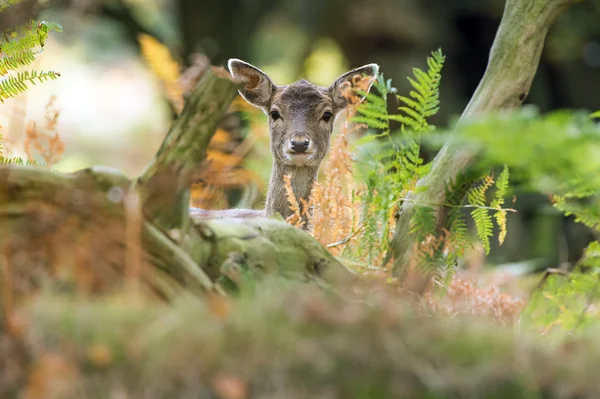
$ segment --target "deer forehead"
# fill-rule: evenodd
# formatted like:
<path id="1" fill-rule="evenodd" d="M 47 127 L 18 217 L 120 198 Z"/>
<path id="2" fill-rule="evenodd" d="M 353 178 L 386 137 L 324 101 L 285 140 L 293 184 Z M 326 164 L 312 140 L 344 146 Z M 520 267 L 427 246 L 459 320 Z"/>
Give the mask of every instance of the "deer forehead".
<path id="1" fill-rule="evenodd" d="M 316 112 L 322 109 L 333 105 L 333 100 L 328 90 L 324 88 L 315 85 L 305 80 L 301 80 L 292 84 L 278 87 L 273 97 L 272 104 L 290 111 Z"/>

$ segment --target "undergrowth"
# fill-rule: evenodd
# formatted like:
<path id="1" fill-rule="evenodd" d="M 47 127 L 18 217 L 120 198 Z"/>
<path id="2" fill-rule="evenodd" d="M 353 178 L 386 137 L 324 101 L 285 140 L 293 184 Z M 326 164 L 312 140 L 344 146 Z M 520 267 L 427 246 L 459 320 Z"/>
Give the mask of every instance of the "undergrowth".
<path id="1" fill-rule="evenodd" d="M 60 73 L 55 71 L 22 70 L 34 62 L 37 54 L 43 51 L 46 40 L 51 32 L 59 32 L 63 29 L 59 24 L 49 21 L 39 21 L 31 20 L 21 26 L 17 27 L 10 27 L 2 32 L 3 34 L 0 38 L 0 102 L 24 93 L 31 84 L 41 83 L 48 80 L 54 80 L 60 77 Z M 7 8 L 20 2 L 20 0 L 3 1 L 0 5 L 0 13 L 4 12 Z"/>

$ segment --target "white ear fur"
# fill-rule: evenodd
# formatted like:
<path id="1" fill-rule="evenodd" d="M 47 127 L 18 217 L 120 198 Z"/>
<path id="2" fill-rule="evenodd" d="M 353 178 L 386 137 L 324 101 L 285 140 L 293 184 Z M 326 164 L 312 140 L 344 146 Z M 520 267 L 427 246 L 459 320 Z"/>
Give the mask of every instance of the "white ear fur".
<path id="1" fill-rule="evenodd" d="M 268 106 L 275 90 L 275 86 L 267 74 L 250 64 L 238 59 L 230 59 L 228 62 L 228 68 L 231 74 L 237 78 L 244 78 L 246 81 L 246 86 L 238 91 L 246 101 L 255 106 L 263 108 Z"/>

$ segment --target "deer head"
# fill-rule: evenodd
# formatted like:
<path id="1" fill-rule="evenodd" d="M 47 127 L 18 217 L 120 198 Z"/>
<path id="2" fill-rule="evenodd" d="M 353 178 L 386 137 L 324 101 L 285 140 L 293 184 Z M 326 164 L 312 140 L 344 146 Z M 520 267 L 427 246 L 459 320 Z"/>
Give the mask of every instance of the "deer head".
<path id="1" fill-rule="evenodd" d="M 265 210 L 268 216 L 279 212 L 284 218 L 291 214 L 285 197 L 283 176 L 287 174 L 291 175 L 292 187 L 297 198 L 308 200 L 312 185 L 316 181 L 320 164 L 328 151 L 335 118 L 355 97 L 350 89 L 364 76 L 369 78 L 365 92 L 370 89 L 378 71 L 377 64 L 370 64 L 352 70 L 339 77 L 328 87 L 317 86 L 303 79 L 288 85 L 277 85 L 261 70 L 243 61 L 231 58 L 227 64 L 233 77 L 244 77 L 247 83 L 239 92 L 246 101 L 262 110 L 268 115 L 273 166 Z"/>

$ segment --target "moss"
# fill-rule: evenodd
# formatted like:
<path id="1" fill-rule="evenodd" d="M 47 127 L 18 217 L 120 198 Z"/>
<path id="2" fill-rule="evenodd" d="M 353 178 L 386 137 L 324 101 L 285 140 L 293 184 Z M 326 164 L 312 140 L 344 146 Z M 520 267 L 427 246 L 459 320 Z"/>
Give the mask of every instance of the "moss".
<path id="1" fill-rule="evenodd" d="M 439 316 L 423 317 L 404 299 L 396 294 L 371 290 L 368 298 L 343 289 L 337 297 L 310 285 L 267 279 L 249 292 L 242 292 L 238 298 L 225 303 L 182 298 L 169 305 L 110 298 L 93 301 L 75 301 L 70 297 L 44 297 L 22 310 L 30 321 L 24 336 L 27 364 L 37 364 L 49 353 L 58 354 L 75 372 L 70 384 L 71 392 L 62 392 L 60 398 L 82 398 L 109 397 L 123 391 L 128 398 L 225 397 L 224 388 L 234 386 L 247 393 L 246 397 L 293 398 L 318 397 L 369 398 L 435 398 L 480 397 L 490 398 L 595 397 L 600 388 L 593 365 L 600 353 L 599 342 L 583 337 L 560 341 L 515 331 L 481 319 L 450 319 Z M 32 385 L 31 367 L 17 370 Z M 0 386 L 0 392 L 10 392 L 10 387 Z M 12 392 L 23 391 L 26 386 L 20 386 Z"/>

